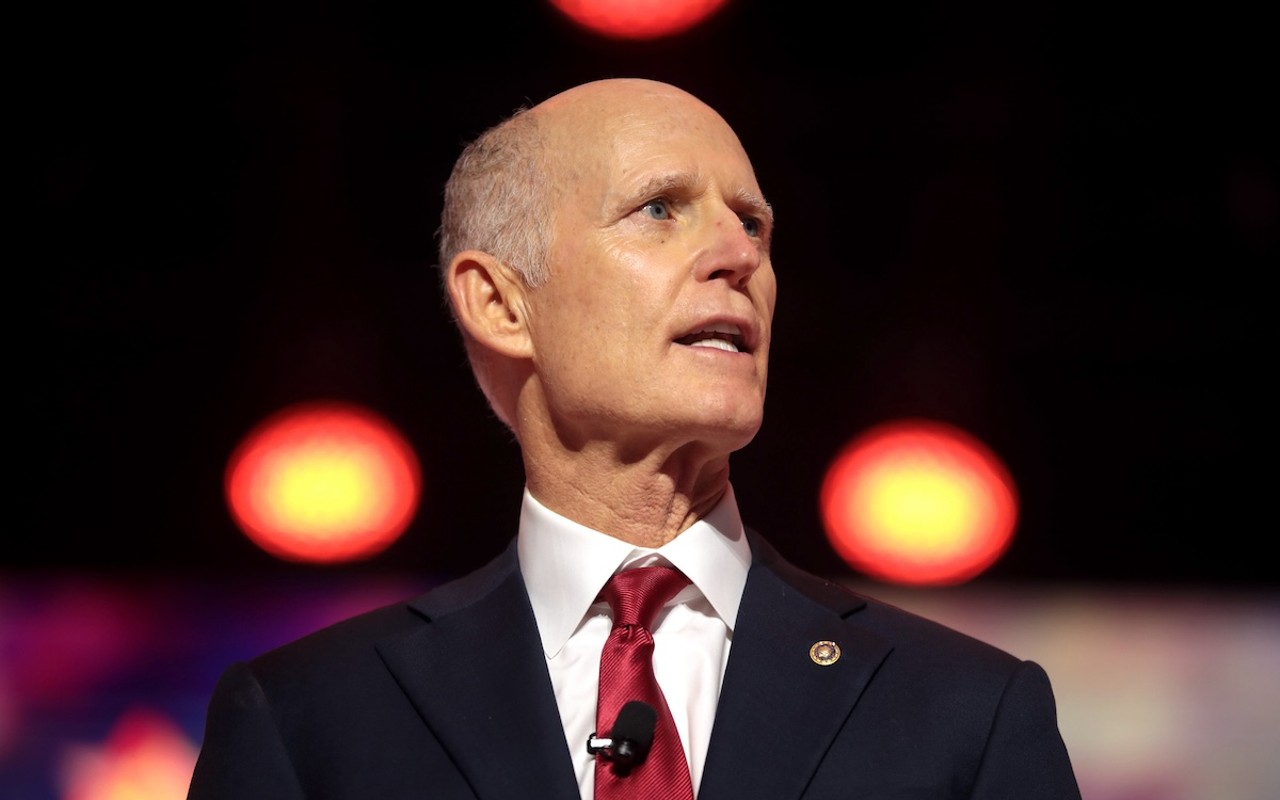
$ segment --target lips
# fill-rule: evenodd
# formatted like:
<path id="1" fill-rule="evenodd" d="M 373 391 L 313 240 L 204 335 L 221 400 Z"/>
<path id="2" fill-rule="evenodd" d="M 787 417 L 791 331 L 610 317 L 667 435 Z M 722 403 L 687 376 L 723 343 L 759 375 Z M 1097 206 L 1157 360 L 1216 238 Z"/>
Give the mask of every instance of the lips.
<path id="1" fill-rule="evenodd" d="M 748 341 L 740 325 L 729 322 L 714 322 L 702 325 L 697 329 L 676 339 L 676 343 L 687 346 L 712 348 L 732 352 L 750 352 Z"/>

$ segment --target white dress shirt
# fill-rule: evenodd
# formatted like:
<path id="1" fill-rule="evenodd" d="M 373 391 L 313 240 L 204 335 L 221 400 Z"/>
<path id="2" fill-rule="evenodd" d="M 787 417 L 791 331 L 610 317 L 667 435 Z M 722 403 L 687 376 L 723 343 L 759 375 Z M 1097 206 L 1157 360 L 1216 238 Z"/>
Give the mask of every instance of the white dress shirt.
<path id="1" fill-rule="evenodd" d="M 655 675 L 667 700 L 688 759 L 695 795 L 699 786 L 738 609 L 751 558 L 733 491 L 731 486 L 712 511 L 659 550 L 638 547 L 576 523 L 544 507 L 525 489 L 517 543 L 520 567 L 527 586 L 583 800 L 594 800 L 594 757 L 586 751 L 587 738 L 595 731 L 600 654 L 612 625 L 609 607 L 595 599 L 609 578 L 620 569 L 666 562 L 690 577 L 692 583 L 673 598 L 656 619 L 653 630 Z"/>

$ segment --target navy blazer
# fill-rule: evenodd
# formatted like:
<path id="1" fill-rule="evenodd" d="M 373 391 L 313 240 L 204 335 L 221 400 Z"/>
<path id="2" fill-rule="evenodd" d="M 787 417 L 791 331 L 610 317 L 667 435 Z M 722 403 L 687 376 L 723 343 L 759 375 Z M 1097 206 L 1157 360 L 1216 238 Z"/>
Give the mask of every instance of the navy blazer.
<path id="1" fill-rule="evenodd" d="M 204 740 L 190 788 L 189 800 L 287 800 L 291 798 L 529 800 L 579 800 L 579 791 L 514 544 L 482 569 L 411 600 L 359 615 L 226 670 L 210 701 Z M 975 798 L 1013 800 L 1079 800 L 1077 781 L 1057 726 L 1054 694 L 1042 668 L 956 631 L 800 571 L 786 562 L 756 533 L 748 531 L 753 553 L 698 795 L 699 800 L 799 800 L 905 798 Z M 842 657 L 825 667 L 810 658 L 810 646 L 823 639 L 837 642 Z"/>

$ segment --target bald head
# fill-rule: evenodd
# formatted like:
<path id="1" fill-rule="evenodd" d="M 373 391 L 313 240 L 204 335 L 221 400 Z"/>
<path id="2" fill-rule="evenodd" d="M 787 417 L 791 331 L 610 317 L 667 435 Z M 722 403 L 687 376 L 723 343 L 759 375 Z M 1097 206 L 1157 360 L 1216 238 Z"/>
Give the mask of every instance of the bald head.
<path id="1" fill-rule="evenodd" d="M 638 121 L 657 111 L 656 120 L 680 106 L 723 122 L 715 111 L 690 93 L 667 83 L 645 79 L 619 78 L 587 82 L 559 93 L 532 107 L 522 107 L 502 122 L 484 132 L 463 150 L 445 187 L 445 199 L 438 237 L 440 266 L 444 270 L 460 251 L 472 249 L 490 253 L 517 271 L 531 288 L 543 284 L 549 276 L 548 255 L 554 212 L 558 205 L 559 191 L 573 184 L 579 161 L 590 153 L 601 153 L 614 137 L 619 124 Z"/>
<path id="2" fill-rule="evenodd" d="M 719 119 L 719 113 L 690 93 L 673 85 L 648 79 L 618 78 L 599 80 L 577 85 L 549 98 L 534 108 L 535 113 L 550 124 L 569 126 L 564 130 L 590 134 L 623 116 L 640 117 L 655 108 L 669 109 L 676 105 L 699 109 L 703 113 Z"/>

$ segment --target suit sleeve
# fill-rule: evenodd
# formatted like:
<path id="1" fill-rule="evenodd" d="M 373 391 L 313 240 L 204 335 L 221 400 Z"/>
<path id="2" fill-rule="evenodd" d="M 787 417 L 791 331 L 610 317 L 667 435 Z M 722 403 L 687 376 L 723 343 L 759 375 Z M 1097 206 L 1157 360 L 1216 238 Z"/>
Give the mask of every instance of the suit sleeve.
<path id="1" fill-rule="evenodd" d="M 288 800 L 304 796 L 263 690 L 246 664 L 236 664 L 226 670 L 216 686 L 209 705 L 203 741 L 187 796 L 189 800 Z"/>
<path id="2" fill-rule="evenodd" d="M 1038 800 L 1080 800 L 1081 795 L 1065 744 L 1058 729 L 1055 698 L 1046 672 L 1035 662 L 1023 662 L 1011 677 L 1000 704 L 977 776 L 972 797 L 976 800 L 995 800 L 999 798 L 1034 798 Z"/>

